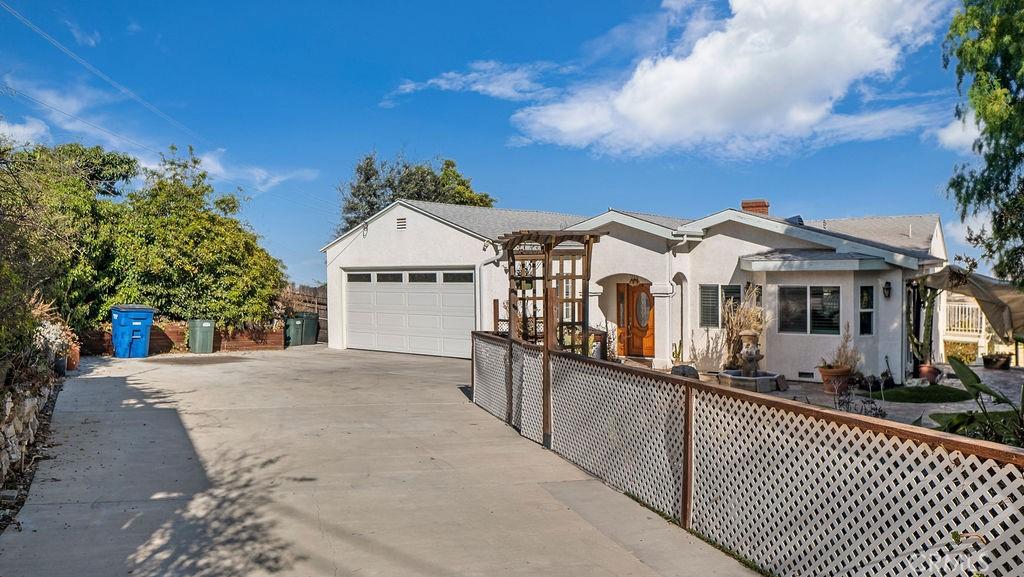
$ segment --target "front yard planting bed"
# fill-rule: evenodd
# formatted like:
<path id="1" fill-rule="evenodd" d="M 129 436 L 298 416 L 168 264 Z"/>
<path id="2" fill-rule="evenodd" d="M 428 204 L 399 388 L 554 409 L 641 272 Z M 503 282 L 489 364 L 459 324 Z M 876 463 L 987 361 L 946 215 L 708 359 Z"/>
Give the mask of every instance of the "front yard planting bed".
<path id="1" fill-rule="evenodd" d="M 922 387 L 903 387 L 884 391 L 884 400 L 888 402 L 907 403 L 942 403 L 968 401 L 973 398 L 969 392 L 963 389 L 936 384 Z M 870 398 L 877 400 L 883 400 L 883 392 L 879 391 L 868 394 Z"/>
<path id="2" fill-rule="evenodd" d="M 931 413 L 929 417 L 942 428 L 952 419 L 964 413 L 947 413 L 939 412 L 937 413 Z M 1001 421 L 1003 426 L 1008 426 L 1012 421 L 1014 415 L 1014 411 L 990 411 L 989 415 L 995 420 Z"/>

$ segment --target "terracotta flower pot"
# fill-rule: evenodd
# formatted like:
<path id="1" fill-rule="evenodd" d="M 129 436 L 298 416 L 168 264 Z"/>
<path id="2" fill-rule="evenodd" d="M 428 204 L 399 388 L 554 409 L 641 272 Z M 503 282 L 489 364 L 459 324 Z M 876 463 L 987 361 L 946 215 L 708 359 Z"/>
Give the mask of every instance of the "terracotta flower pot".
<path id="1" fill-rule="evenodd" d="M 920 364 L 918 371 L 919 377 L 926 380 L 931 384 L 936 384 L 941 374 L 941 370 L 933 365 L 927 364 Z"/>
<path id="2" fill-rule="evenodd" d="M 853 370 L 849 367 L 836 367 L 832 368 L 818 367 L 818 370 L 822 378 L 824 392 L 831 394 L 840 394 L 848 391 L 849 382 L 849 378 Z"/>
<path id="3" fill-rule="evenodd" d="M 67 358 L 67 370 L 77 370 L 80 362 L 80 346 L 76 344 L 70 347 Z"/>

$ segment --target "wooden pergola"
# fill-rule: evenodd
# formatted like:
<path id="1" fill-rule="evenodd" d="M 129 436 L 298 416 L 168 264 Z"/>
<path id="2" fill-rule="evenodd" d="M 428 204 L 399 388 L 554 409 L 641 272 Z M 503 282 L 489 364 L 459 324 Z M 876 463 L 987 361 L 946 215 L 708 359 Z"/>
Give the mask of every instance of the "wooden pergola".
<path id="1" fill-rule="evenodd" d="M 552 424 L 550 400 L 551 396 L 550 354 L 551 350 L 563 350 L 590 356 L 589 286 L 593 246 L 604 233 L 555 230 L 523 230 L 498 237 L 508 262 L 509 292 L 508 305 L 510 338 L 543 345 L 542 398 L 544 444 L 549 447 Z"/>
<path id="2" fill-rule="evenodd" d="M 579 354 L 588 354 L 589 326 L 589 288 L 592 248 L 604 233 L 555 230 L 523 230 L 498 237 L 506 256 L 509 282 L 509 332 L 512 337 L 536 344 L 543 344 L 547 348 L 570 351 Z"/>

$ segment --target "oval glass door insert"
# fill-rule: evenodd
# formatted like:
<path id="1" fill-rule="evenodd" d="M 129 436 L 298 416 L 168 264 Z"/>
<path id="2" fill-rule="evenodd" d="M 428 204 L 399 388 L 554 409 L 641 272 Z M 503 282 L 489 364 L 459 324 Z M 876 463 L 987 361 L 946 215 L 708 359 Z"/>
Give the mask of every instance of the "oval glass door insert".
<path id="1" fill-rule="evenodd" d="M 641 293 L 637 296 L 636 303 L 636 308 L 635 312 L 636 316 L 636 322 L 640 328 L 646 328 L 648 325 L 650 314 L 650 306 L 649 295 L 646 293 Z"/>

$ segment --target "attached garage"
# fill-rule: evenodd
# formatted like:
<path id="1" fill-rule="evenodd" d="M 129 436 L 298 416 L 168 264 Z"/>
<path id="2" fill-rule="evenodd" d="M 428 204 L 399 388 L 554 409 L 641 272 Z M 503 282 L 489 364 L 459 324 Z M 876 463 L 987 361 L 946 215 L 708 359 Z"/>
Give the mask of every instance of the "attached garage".
<path id="1" fill-rule="evenodd" d="M 459 357 L 470 357 L 470 333 L 475 327 L 475 276 L 472 270 L 383 270 L 346 272 L 347 297 L 346 302 L 348 348 Z"/>
<path id="2" fill-rule="evenodd" d="M 470 331 L 492 329 L 493 302 L 507 299 L 508 283 L 496 238 L 503 234 L 524 229 L 561 229 L 579 221 L 582 217 L 546 212 L 452 205 L 400 199 L 321 249 L 326 254 L 328 305 L 328 341 L 330 348 L 347 348 L 470 358 Z"/>

